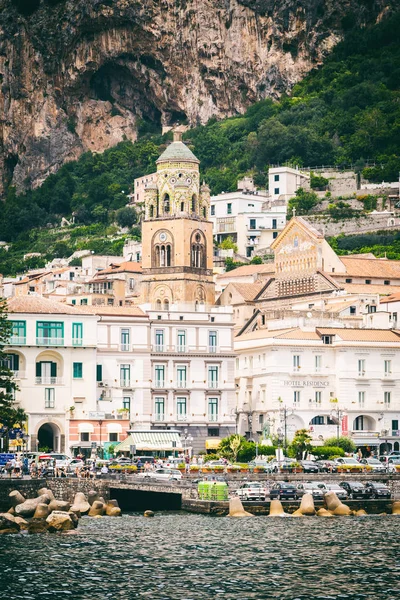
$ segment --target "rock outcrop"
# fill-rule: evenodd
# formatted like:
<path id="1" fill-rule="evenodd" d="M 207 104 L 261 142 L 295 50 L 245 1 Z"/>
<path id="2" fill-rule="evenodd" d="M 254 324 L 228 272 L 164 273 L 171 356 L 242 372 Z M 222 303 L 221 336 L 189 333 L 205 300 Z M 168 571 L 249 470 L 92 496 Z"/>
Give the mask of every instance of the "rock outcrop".
<path id="1" fill-rule="evenodd" d="M 278 97 L 321 61 L 348 29 L 375 22 L 397 6 L 396 0 L 378 0 L 366 3 L 359 0 L 339 0 L 332 2 L 309 0 L 283 0 L 278 3 L 271 0 L 186 1 L 86 0 L 3 0 L 0 15 L 0 103 L 2 110 L 0 137 L 0 177 L 3 187 L 13 182 L 19 191 L 39 184 L 66 161 L 74 159 L 87 150 L 100 152 L 124 139 L 135 140 L 140 126 L 150 122 L 161 127 L 184 121 L 193 125 L 206 122 L 212 116 L 222 117 L 241 113 L 252 103 L 266 97 Z"/>

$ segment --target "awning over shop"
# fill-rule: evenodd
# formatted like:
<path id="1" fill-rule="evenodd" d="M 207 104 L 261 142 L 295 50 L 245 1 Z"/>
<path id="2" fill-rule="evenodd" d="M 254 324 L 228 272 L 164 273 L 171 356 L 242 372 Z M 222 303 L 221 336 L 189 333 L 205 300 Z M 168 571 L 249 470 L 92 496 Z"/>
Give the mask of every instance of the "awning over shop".
<path id="1" fill-rule="evenodd" d="M 108 423 L 107 426 L 107 432 L 110 433 L 122 433 L 122 427 L 120 423 Z"/>
<path id="2" fill-rule="evenodd" d="M 218 448 L 221 441 L 221 438 L 217 437 L 213 437 L 213 438 L 206 439 L 205 444 L 205 448 L 208 450 L 214 450 Z"/>
<path id="3" fill-rule="evenodd" d="M 131 433 L 125 440 L 115 447 L 114 452 L 129 452 L 132 445 L 136 446 L 136 453 L 146 451 L 152 452 L 163 451 L 183 451 L 182 443 L 179 432 L 169 431 L 136 431 Z"/>
<path id="4" fill-rule="evenodd" d="M 78 429 L 79 433 L 93 433 L 94 431 L 94 427 L 92 423 L 87 423 L 83 422 L 78 424 Z"/>

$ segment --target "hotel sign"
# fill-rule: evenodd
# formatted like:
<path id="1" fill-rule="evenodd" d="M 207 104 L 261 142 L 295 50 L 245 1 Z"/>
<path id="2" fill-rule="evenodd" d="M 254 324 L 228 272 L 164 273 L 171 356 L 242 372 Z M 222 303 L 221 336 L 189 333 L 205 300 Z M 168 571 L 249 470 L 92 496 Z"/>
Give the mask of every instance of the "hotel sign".
<path id="1" fill-rule="evenodd" d="M 285 386 L 287 386 L 299 388 L 303 387 L 324 388 L 328 386 L 329 382 L 328 381 L 314 380 L 286 380 L 283 382 Z"/>

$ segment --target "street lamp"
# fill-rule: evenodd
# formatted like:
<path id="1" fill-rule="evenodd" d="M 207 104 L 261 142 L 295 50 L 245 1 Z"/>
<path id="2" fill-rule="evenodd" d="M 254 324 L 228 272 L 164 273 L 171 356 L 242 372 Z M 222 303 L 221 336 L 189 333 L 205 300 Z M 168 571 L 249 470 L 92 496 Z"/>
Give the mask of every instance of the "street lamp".
<path id="1" fill-rule="evenodd" d="M 341 423 L 346 413 L 346 411 L 345 410 L 338 407 L 336 408 L 331 410 L 330 417 L 331 415 L 332 421 L 333 419 L 336 424 L 337 428 L 337 441 L 339 441 L 340 435 L 340 429 Z"/>
<path id="2" fill-rule="evenodd" d="M 286 456 L 287 444 L 287 418 L 294 413 L 294 409 L 290 409 L 285 406 L 284 406 L 280 408 L 280 417 L 281 423 L 283 420 L 284 428 L 284 450 Z"/>
<path id="3" fill-rule="evenodd" d="M 278 465 L 280 470 L 281 456 L 281 445 L 283 437 L 282 436 L 282 430 L 279 426 L 277 429 L 278 447 Z"/>

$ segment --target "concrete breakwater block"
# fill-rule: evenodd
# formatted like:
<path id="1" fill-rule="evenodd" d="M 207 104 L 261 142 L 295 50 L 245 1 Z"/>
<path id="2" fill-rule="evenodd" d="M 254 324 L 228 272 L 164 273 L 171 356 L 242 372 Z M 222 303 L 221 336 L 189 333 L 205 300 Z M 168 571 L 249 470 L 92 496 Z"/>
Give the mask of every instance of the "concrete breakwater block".
<path id="1" fill-rule="evenodd" d="M 144 517 L 149 518 L 156 516 L 154 512 L 150 510 L 146 510 L 144 513 Z"/>
<path id="2" fill-rule="evenodd" d="M 233 517 L 253 517 L 254 515 L 244 510 L 243 505 L 239 497 L 235 497 L 230 499 L 229 504 L 229 512 L 228 516 Z"/>
<path id="3" fill-rule="evenodd" d="M 24 517 L 33 517 L 35 511 L 38 504 L 50 504 L 50 498 L 46 495 L 38 496 L 40 497 L 25 500 L 25 502 L 19 504 L 15 507 L 15 511 L 16 515 Z"/>
<path id="4" fill-rule="evenodd" d="M 86 498 L 86 496 L 81 492 L 77 492 L 75 495 L 74 499 L 73 504 L 70 509 L 70 510 L 74 512 L 77 510 L 79 511 L 81 515 L 86 515 L 89 511 L 91 506 Z"/>
<path id="5" fill-rule="evenodd" d="M 36 507 L 33 517 L 35 519 L 40 519 L 47 518 L 47 517 L 51 511 L 50 510 L 49 505 L 43 503 L 39 503 Z"/>
<path id="6" fill-rule="evenodd" d="M 11 505 L 11 507 L 15 507 L 20 504 L 24 503 L 26 500 L 22 494 L 17 490 L 14 490 L 9 493 L 9 497 Z"/>
<path id="7" fill-rule="evenodd" d="M 394 501 L 392 507 L 392 514 L 395 515 L 400 515 L 400 501 Z"/>
<path id="8" fill-rule="evenodd" d="M 270 501 L 270 511 L 268 516 L 271 517 L 286 517 L 290 516 L 288 514 L 284 512 L 283 506 L 280 500 L 274 499 Z"/>
<path id="9" fill-rule="evenodd" d="M 102 516 L 104 516 L 103 515 L 105 511 L 105 507 L 103 503 L 99 501 L 94 501 L 88 513 L 89 517 Z"/>
<path id="10" fill-rule="evenodd" d="M 50 502 L 51 501 L 55 500 L 55 497 L 52 491 L 53 490 L 51 490 L 47 488 L 42 488 L 38 490 L 38 496 L 45 495 L 46 495 L 50 498 Z"/>
<path id="11" fill-rule="evenodd" d="M 63 511 L 54 511 L 47 517 L 46 521 L 48 528 L 49 532 L 64 531 L 68 531 L 74 529 L 74 525 L 71 518 L 71 515 Z"/>
<path id="12" fill-rule="evenodd" d="M 14 516 L 7 513 L 0 513 L 0 534 L 4 534 L 17 533 L 20 531 L 20 525 L 16 521 Z"/>

